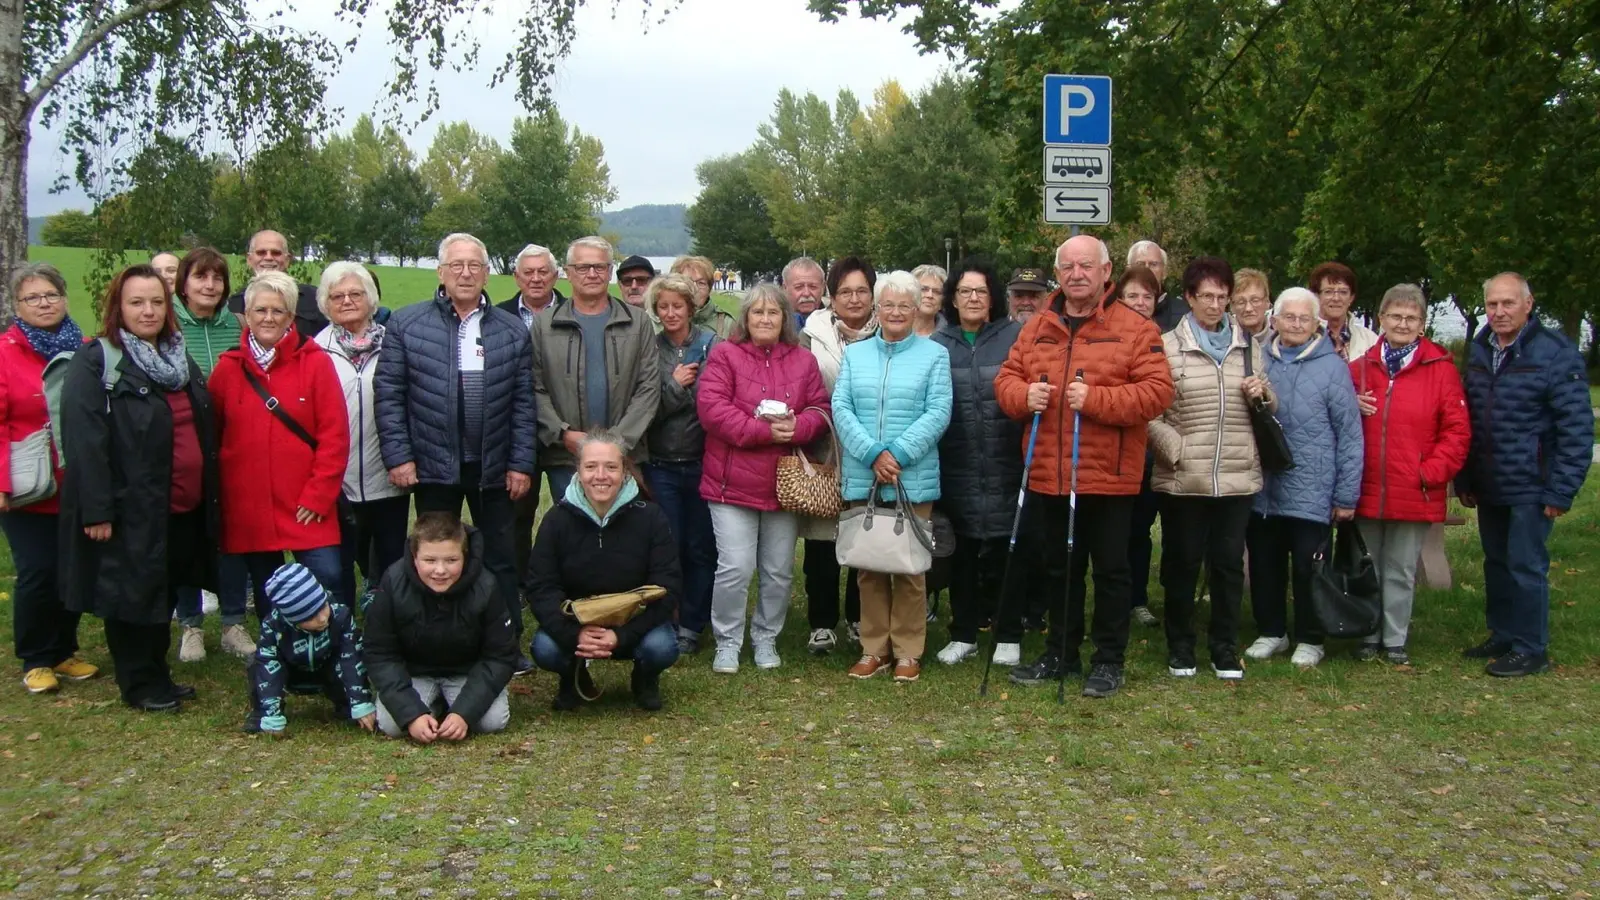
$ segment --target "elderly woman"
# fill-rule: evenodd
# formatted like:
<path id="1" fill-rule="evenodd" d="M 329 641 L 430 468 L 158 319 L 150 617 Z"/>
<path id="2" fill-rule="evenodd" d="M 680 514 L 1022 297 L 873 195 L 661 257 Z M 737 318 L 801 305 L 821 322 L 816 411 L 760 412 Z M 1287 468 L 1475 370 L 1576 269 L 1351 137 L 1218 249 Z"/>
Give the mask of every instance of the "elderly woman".
<path id="1" fill-rule="evenodd" d="M 409 495 L 390 481 L 382 459 L 375 417 L 374 379 L 386 329 L 373 321 L 380 304 L 378 289 L 366 268 L 358 263 L 341 261 L 330 264 L 323 272 L 318 290 L 318 308 L 331 324 L 314 337 L 315 344 L 327 354 L 341 384 L 348 425 L 349 453 L 344 473 L 339 512 L 341 556 L 341 590 L 348 604 L 357 596 L 355 574 L 357 567 L 370 588 L 392 564 L 403 557 L 409 513 Z"/>
<path id="2" fill-rule="evenodd" d="M 1465 463 L 1472 432 L 1462 385 L 1451 352 L 1422 336 L 1428 307 L 1419 286 L 1401 283 L 1384 292 L 1378 318 L 1384 330 L 1381 342 L 1349 366 L 1364 424 L 1365 450 L 1356 523 L 1372 557 L 1381 583 L 1383 618 L 1381 630 L 1356 650 L 1358 658 L 1373 659 L 1381 655 L 1392 664 L 1408 664 L 1406 646 L 1414 596 L 1417 566 L 1424 538 L 1432 524 L 1445 521 L 1448 485 Z"/>
<path id="3" fill-rule="evenodd" d="M 338 504 L 349 459 L 351 430 L 340 381 L 329 355 L 314 341 L 297 333 L 294 315 L 298 287 L 284 272 L 266 271 L 254 277 L 244 291 L 245 330 L 239 347 L 223 354 L 208 385 L 215 399 L 222 466 L 223 552 L 243 555 L 255 591 L 258 619 L 267 617 L 265 583 L 290 551 L 340 603 L 351 604 L 342 584 Z"/>
<path id="4" fill-rule="evenodd" d="M 786 293 L 773 284 L 761 283 L 747 293 L 729 340 L 715 345 L 698 379 L 696 406 L 706 439 L 700 494 L 709 503 L 718 556 L 710 617 L 717 646 L 712 671 L 725 674 L 737 672 L 744 635 L 749 580 L 759 567 L 759 597 L 750 629 L 756 667 L 770 670 L 782 664 L 775 645 L 787 614 L 797 527 L 795 514 L 780 509 L 775 483 L 778 460 L 794 448 L 812 443 L 828 429 L 829 402 L 815 358 L 799 346 Z"/>
<path id="5" fill-rule="evenodd" d="M 65 579 L 65 608 L 102 617 L 122 701 L 143 711 L 175 711 L 196 693 L 192 687 L 174 683 L 166 660 L 171 641 L 170 625 L 180 586 L 215 587 L 218 474 L 211 399 L 196 363 L 188 357 L 165 283 L 149 266 L 132 266 L 114 277 L 108 289 L 102 338 L 79 351 L 71 361 L 61 393 L 60 418 L 67 477 L 61 491 L 61 571 Z"/>
<path id="6" fill-rule="evenodd" d="M 1221 258 L 1202 256 L 1191 261 L 1183 273 L 1183 291 L 1190 310 L 1162 340 L 1177 393 L 1172 405 L 1148 426 L 1156 461 L 1150 487 L 1160 496 L 1163 543 L 1161 577 L 1165 598 L 1169 673 L 1177 678 L 1196 675 L 1195 593 L 1202 562 L 1209 571 L 1211 610 L 1207 635 L 1210 660 L 1217 678 L 1239 680 L 1245 676 L 1238 655 L 1238 618 L 1243 593 L 1245 538 L 1254 495 L 1261 490 L 1263 477 L 1248 406 L 1261 400 L 1274 409 L 1277 401 L 1260 374 L 1266 367 L 1259 345 L 1227 313 L 1234 284 L 1232 268 Z"/>
<path id="7" fill-rule="evenodd" d="M 848 347 L 833 395 L 835 424 L 843 452 L 841 471 L 841 498 L 860 503 L 905 499 L 919 518 L 927 519 L 940 495 L 940 461 L 938 442 L 951 420 L 953 400 L 950 356 L 941 345 L 916 335 L 913 326 L 919 301 L 919 286 L 909 272 L 897 271 L 877 280 L 875 302 L 878 334 Z M 892 666 L 896 682 L 917 681 L 926 637 L 926 600 L 924 575 L 893 575 L 863 570 L 858 575 L 861 593 L 861 657 L 848 673 L 852 678 L 867 679 Z"/>
<path id="8" fill-rule="evenodd" d="M 1154 450 L 1151 446 L 1147 451 L 1141 490 L 1133 510 L 1130 528 L 1128 556 L 1131 576 L 1131 621 L 1147 626 L 1154 626 L 1160 623 L 1148 607 L 1148 588 L 1153 549 L 1151 531 L 1159 513 L 1159 499 L 1151 485 L 1155 462 Z M 1156 302 L 1162 293 L 1162 285 L 1152 269 L 1140 262 L 1126 269 L 1114 288 L 1116 298 L 1146 318 L 1153 317 Z M 1083 558 L 1084 575 L 1070 574 L 1081 596 L 1086 596 L 1081 587 L 1086 577 L 1087 558 Z"/>
<path id="9" fill-rule="evenodd" d="M 659 675 L 677 660 L 680 646 L 672 623 L 682 588 L 678 540 L 663 508 L 643 498 L 620 438 L 603 429 L 588 433 L 579 445 L 577 474 L 556 506 L 543 518 L 530 560 L 527 599 L 540 625 L 531 647 L 532 657 L 541 668 L 558 674 L 559 686 L 552 706 L 557 710 L 575 710 L 582 700 L 578 688 L 580 664 L 599 659 L 632 660 L 631 688 L 636 705 L 651 712 L 662 708 Z M 567 601 L 631 591 L 651 584 L 667 591 L 621 626 L 584 625 L 562 607 Z"/>
<path id="10" fill-rule="evenodd" d="M 953 665 L 977 654 L 979 633 L 993 619 L 995 601 L 1003 592 L 1007 543 L 1015 511 L 1015 498 L 1022 479 L 1022 426 L 999 410 L 992 385 L 1022 326 L 1008 319 L 1004 286 L 991 262 L 975 259 L 961 262 L 943 290 L 944 323 L 932 338 L 947 351 L 952 384 L 951 420 L 939 442 L 940 478 L 939 508 L 949 517 L 957 540 L 952 561 L 950 642 L 937 654 L 940 662 Z"/>
<path id="11" fill-rule="evenodd" d="M 515 634 L 497 578 L 485 570 L 483 537 L 478 530 L 466 527 L 453 513 L 435 511 L 420 513 L 408 542 L 408 558 L 394 564 L 383 575 L 365 618 L 364 657 L 377 699 L 377 726 L 389 737 L 407 736 L 417 743 L 464 740 L 470 734 L 502 731 L 510 721 L 508 686 L 516 656 Z"/>
<path id="12" fill-rule="evenodd" d="M 810 350 L 817 362 L 825 390 L 831 395 L 840 371 L 846 346 L 872 336 L 878 328 L 873 311 L 873 289 L 877 276 L 871 264 L 858 257 L 850 256 L 835 260 L 825 277 L 833 305 L 818 310 L 807 319 L 801 335 L 802 345 Z M 838 644 L 835 630 L 840 620 L 840 568 L 832 535 L 835 523 L 813 522 L 814 530 L 805 534 L 803 566 L 810 632 L 807 649 L 815 655 L 827 655 Z M 858 579 L 852 573 L 844 586 L 844 614 L 850 639 L 859 642 L 860 599 Z"/>
<path id="13" fill-rule="evenodd" d="M 1247 333 L 1259 342 L 1264 342 L 1270 338 L 1270 330 L 1268 326 L 1268 312 L 1270 308 L 1270 290 L 1268 277 L 1258 269 L 1244 268 L 1235 271 L 1235 286 L 1230 311 L 1236 323 Z"/>
<path id="14" fill-rule="evenodd" d="M 932 337 L 941 325 L 940 316 L 944 309 L 945 299 L 945 292 L 948 276 L 945 269 L 936 265 L 926 264 L 914 268 L 911 273 L 919 285 L 919 302 L 914 324 L 914 330 L 917 335 L 924 337 Z"/>
<path id="15" fill-rule="evenodd" d="M 654 281 L 647 290 L 645 306 L 663 327 L 656 337 L 661 383 L 659 408 L 646 436 L 651 454 L 642 475 L 677 537 L 684 585 L 683 599 L 679 606 L 677 640 L 680 651 L 688 655 L 698 651 L 700 638 L 709 623 L 717 554 L 709 507 L 698 491 L 703 475 L 705 436 L 696 407 L 698 376 L 717 337 L 714 331 L 692 322 L 694 286 L 686 276 L 670 274 Z"/>
<path id="16" fill-rule="evenodd" d="M 684 256 L 676 258 L 669 270 L 669 274 L 684 275 L 694 286 L 693 306 L 694 310 L 693 323 L 712 331 L 722 338 L 728 338 L 734 325 L 735 318 L 710 301 L 710 292 L 713 281 L 715 266 L 708 258 L 701 256 Z"/>
<path id="17" fill-rule="evenodd" d="M 1346 265 L 1335 262 L 1326 262 L 1314 267 L 1308 279 L 1310 290 L 1318 296 L 1320 313 L 1323 318 L 1327 337 L 1341 357 L 1350 361 L 1358 359 L 1379 342 L 1377 334 L 1350 317 L 1355 302 L 1357 285 L 1355 273 Z"/>
<path id="18" fill-rule="evenodd" d="M 1277 414 L 1296 465 L 1288 471 L 1265 473 L 1263 488 L 1256 497 L 1247 533 L 1253 613 L 1261 636 L 1245 651 L 1250 658 L 1265 659 L 1290 648 L 1286 594 L 1292 583 L 1294 602 L 1294 664 L 1303 668 L 1315 667 L 1324 656 L 1321 627 L 1311 604 L 1312 557 L 1331 540 L 1330 522 L 1347 522 L 1354 517 L 1362 475 L 1363 444 L 1361 418 L 1348 369 L 1320 324 L 1318 297 L 1304 288 L 1290 288 L 1279 295 L 1274 308 L 1273 339 L 1267 346 L 1264 374 L 1277 391 Z"/>
<path id="19" fill-rule="evenodd" d="M 50 423 L 44 395 L 43 374 L 47 363 L 63 354 L 73 354 L 83 346 L 84 334 L 68 313 L 66 283 L 59 271 L 47 263 L 30 263 L 17 268 L 11 279 L 11 295 L 15 300 L 16 319 L 0 340 L 0 516 L 16 575 L 13 606 L 13 647 L 23 669 L 23 684 L 30 693 L 56 692 L 60 679 L 81 680 L 95 676 L 97 668 L 79 658 L 77 634 L 81 614 L 69 611 L 62 603 L 59 574 L 59 493 L 65 474 L 50 432 Z M 12 468 L 23 460 L 13 458 L 13 446 L 37 434 L 44 464 L 33 471 L 52 473 L 56 487 L 50 496 L 16 497 L 17 490 L 35 487 L 15 482 Z"/>

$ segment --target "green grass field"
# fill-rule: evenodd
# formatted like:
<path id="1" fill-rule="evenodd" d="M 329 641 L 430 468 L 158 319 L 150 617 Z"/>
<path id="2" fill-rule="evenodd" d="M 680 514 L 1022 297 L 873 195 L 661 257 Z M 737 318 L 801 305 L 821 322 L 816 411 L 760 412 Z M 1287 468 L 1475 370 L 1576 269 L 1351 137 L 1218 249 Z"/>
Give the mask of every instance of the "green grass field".
<path id="1" fill-rule="evenodd" d="M 945 668 L 930 658 L 946 638 L 944 622 L 930 627 L 928 667 L 917 684 L 847 680 L 848 651 L 821 660 L 805 654 L 804 596 L 797 589 L 776 670 L 713 676 L 707 653 L 683 660 L 664 677 L 668 709 L 650 716 L 631 707 L 621 664 L 597 665 L 604 698 L 576 714 L 551 714 L 552 677 L 542 673 L 513 682 L 511 729 L 457 746 L 421 747 L 359 734 L 316 700 L 293 700 L 287 739 L 240 735 L 246 699 L 241 663 L 219 655 L 175 671 L 201 693 L 179 716 L 145 716 L 122 708 L 109 675 L 44 697 L 24 694 L 14 671 L 0 698 L 0 895 L 23 897 L 888 897 L 1254 898 L 1589 897 L 1600 895 L 1600 510 L 1592 484 L 1552 539 L 1553 673 L 1514 682 L 1492 680 L 1456 652 L 1482 635 L 1482 584 L 1473 526 L 1450 529 L 1457 587 L 1419 595 L 1409 668 L 1351 661 L 1337 650 L 1317 670 L 1298 672 L 1283 658 L 1252 664 L 1243 684 L 1168 678 L 1159 629 L 1134 631 L 1127 687 L 1107 702 L 1018 687 L 999 679 L 986 700 L 978 697 L 981 662 Z M 86 618 L 80 632 L 89 660 L 108 665 L 100 622 Z M 0 636 L 10 637 L 10 604 L 0 600 Z"/>

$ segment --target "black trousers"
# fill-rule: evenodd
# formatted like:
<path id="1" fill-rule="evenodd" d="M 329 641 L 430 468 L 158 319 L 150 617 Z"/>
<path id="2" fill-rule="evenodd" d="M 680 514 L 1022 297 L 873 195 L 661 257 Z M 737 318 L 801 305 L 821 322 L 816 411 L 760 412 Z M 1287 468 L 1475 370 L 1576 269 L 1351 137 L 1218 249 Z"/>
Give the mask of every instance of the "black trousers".
<path id="1" fill-rule="evenodd" d="M 1320 645 L 1323 641 L 1320 623 L 1311 604 L 1311 577 L 1312 557 L 1331 537 L 1331 526 L 1325 523 L 1287 517 L 1263 517 L 1251 514 L 1247 531 L 1247 544 L 1249 549 L 1252 607 L 1258 630 L 1262 636 L 1282 637 L 1289 634 L 1287 619 L 1287 595 L 1292 583 L 1294 615 L 1294 642 Z"/>
<path id="2" fill-rule="evenodd" d="M 514 503 L 514 516 L 512 528 L 513 558 L 518 585 L 523 584 L 526 578 L 528 562 L 530 557 L 540 498 L 540 481 L 537 475 L 532 479 L 532 485 L 528 493 Z M 561 497 L 552 496 L 552 503 L 560 502 Z"/>
<path id="3" fill-rule="evenodd" d="M 1236 660 L 1238 625 L 1243 592 L 1246 534 L 1253 496 L 1211 497 L 1160 495 L 1160 513 L 1163 526 L 1163 552 L 1160 577 L 1165 595 L 1164 623 L 1169 653 L 1181 650 L 1192 654 L 1197 640 L 1194 621 L 1196 592 L 1202 564 L 1208 567 L 1211 609 L 1207 638 L 1212 660 L 1229 665 Z"/>
<path id="4" fill-rule="evenodd" d="M 958 535 L 954 554 L 950 558 L 950 593 L 951 607 L 950 640 L 976 644 L 979 631 L 993 621 L 997 603 L 1005 588 L 1004 584 L 1008 538 L 985 539 Z"/>
<path id="5" fill-rule="evenodd" d="M 336 665 L 331 663 L 313 671 L 285 663 L 285 695 L 309 695 L 322 694 L 333 704 L 335 721 L 350 721 L 351 708 Z M 259 687 L 255 679 L 248 676 L 253 667 L 247 671 L 251 709 L 246 721 L 246 727 L 252 730 L 259 730 L 262 711 Z"/>
<path id="6" fill-rule="evenodd" d="M 375 587 L 381 576 L 393 563 L 404 557 L 408 530 L 409 497 L 402 495 L 363 502 L 352 502 L 341 498 L 339 505 L 341 540 L 341 581 L 344 597 L 354 610 L 361 595 L 356 589 L 356 572 L 358 568 L 368 589 Z"/>
<path id="7" fill-rule="evenodd" d="M 1095 602 L 1090 632 L 1095 645 L 1091 664 L 1122 665 L 1128 639 L 1130 580 L 1127 556 L 1127 541 L 1135 496 L 1078 495 L 1073 569 L 1092 564 Z M 1026 544 L 1026 555 L 1036 573 L 1042 572 L 1044 583 L 1066 586 L 1077 583 L 1067 568 L 1067 535 L 1070 513 L 1069 497 L 1027 492 L 1019 554 Z M 1086 606 L 1083 590 L 1059 591 L 1049 602 L 1051 633 L 1048 646 L 1074 653 L 1081 640 L 1082 623 Z M 1020 642 L 1022 636 L 1021 615 L 1027 606 L 1022 596 L 1008 595 L 1002 620 L 997 627 L 998 642 Z"/>
<path id="8" fill-rule="evenodd" d="M 171 643 L 170 625 L 166 623 L 157 624 L 129 622 L 115 619 L 105 619 L 104 625 L 107 644 L 112 660 L 116 679 L 122 698 L 129 703 L 170 696 L 174 690 L 167 658 Z"/>
<path id="9" fill-rule="evenodd" d="M 809 627 L 813 630 L 823 628 L 832 630 L 840 623 L 840 588 L 841 568 L 837 562 L 835 541 L 804 540 L 803 573 L 807 598 L 807 612 Z M 856 570 L 851 569 L 843 593 L 845 622 L 856 623 L 860 622 L 860 592 Z"/>
<path id="10" fill-rule="evenodd" d="M 24 510 L 0 514 L 0 525 L 7 538 L 16 573 L 13 604 L 14 650 L 25 671 L 35 668 L 51 668 L 74 656 L 78 650 L 77 633 L 81 614 L 69 611 L 63 606 L 58 577 L 59 556 L 58 517 L 55 513 L 31 513 Z"/>
<path id="11" fill-rule="evenodd" d="M 515 517 L 515 506 L 503 483 L 493 487 L 480 487 L 482 480 L 481 466 L 476 463 L 465 463 L 461 465 L 459 481 L 455 484 L 419 484 L 414 491 L 416 513 L 442 511 L 459 515 L 464 500 L 470 512 L 473 524 L 481 533 L 485 549 L 484 566 L 495 578 L 503 601 L 512 618 L 514 628 L 518 638 L 523 632 L 523 618 L 514 553 L 513 529 Z"/>
<path id="12" fill-rule="evenodd" d="M 1153 552 L 1152 529 L 1157 519 L 1160 508 L 1159 495 L 1150 489 L 1148 474 L 1144 485 L 1134 504 L 1128 546 L 1128 554 L 1131 577 L 1131 607 L 1148 606 L 1148 585 L 1150 580 Z"/>

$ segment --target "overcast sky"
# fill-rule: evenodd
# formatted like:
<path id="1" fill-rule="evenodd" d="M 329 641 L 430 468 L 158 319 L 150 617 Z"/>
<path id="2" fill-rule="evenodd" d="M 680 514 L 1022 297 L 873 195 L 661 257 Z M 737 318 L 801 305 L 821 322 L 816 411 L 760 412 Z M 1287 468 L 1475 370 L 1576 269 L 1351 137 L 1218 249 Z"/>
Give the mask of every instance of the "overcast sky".
<path id="1" fill-rule="evenodd" d="M 690 203 L 698 191 L 693 169 L 702 159 L 743 150 L 755 139 L 758 125 L 769 118 L 779 89 L 813 91 L 831 102 L 840 88 L 852 89 L 866 106 L 879 83 L 895 77 L 909 93 L 932 81 L 950 63 L 941 56 L 921 56 L 898 24 L 850 19 L 829 26 L 807 11 L 804 0 L 685 0 L 660 23 L 641 26 L 642 8 L 636 0 L 619 0 L 614 19 L 611 0 L 592 0 L 578 15 L 578 31 L 570 57 L 558 64 L 554 96 L 565 119 L 601 139 L 618 197 L 612 209 L 647 203 Z M 489 89 L 489 74 L 513 43 L 516 0 L 497 0 L 495 15 L 480 15 L 474 29 L 484 44 L 478 71 L 439 75 L 442 109 L 427 123 L 415 124 L 419 109 L 409 113 L 411 147 L 422 157 L 440 121 L 464 120 L 504 143 L 519 109 L 510 86 Z M 392 56 L 380 27 L 373 27 L 330 85 L 328 104 L 343 109 L 349 120 L 380 108 Z M 81 191 L 52 195 L 47 189 L 71 164 L 60 152 L 57 133 L 36 133 L 29 167 L 30 216 L 89 206 Z M 334 21 L 322 0 L 301 0 L 289 23 L 342 40 L 352 32 Z"/>

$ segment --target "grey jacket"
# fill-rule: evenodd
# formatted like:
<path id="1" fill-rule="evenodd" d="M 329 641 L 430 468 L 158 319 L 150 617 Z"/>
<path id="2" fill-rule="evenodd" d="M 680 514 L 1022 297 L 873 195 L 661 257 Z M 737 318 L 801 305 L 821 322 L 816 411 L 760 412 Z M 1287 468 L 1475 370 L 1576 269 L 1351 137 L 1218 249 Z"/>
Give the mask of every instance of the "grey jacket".
<path id="1" fill-rule="evenodd" d="M 1023 440 L 1025 424 L 1004 415 L 995 397 L 994 380 L 1022 329 L 1019 323 L 1006 320 L 984 324 L 972 346 L 965 341 L 959 325 L 944 324 L 931 337 L 948 351 L 954 400 L 951 421 L 939 442 L 941 493 L 937 506 L 949 517 L 957 536 L 984 539 L 1004 537 L 1010 533 L 1023 474 Z"/>
<path id="2" fill-rule="evenodd" d="M 699 420 L 696 404 L 698 380 L 689 389 L 679 385 L 673 376 L 676 367 L 683 364 L 697 363 L 704 364 L 712 347 L 719 339 L 715 332 L 705 326 L 692 326 L 688 339 L 683 347 L 675 346 L 664 333 L 655 336 L 660 368 L 660 401 L 657 414 L 647 433 L 647 442 L 652 458 L 657 461 L 686 462 L 700 462 L 703 457 L 705 434 Z"/>
<path id="3" fill-rule="evenodd" d="M 535 320 L 531 330 L 533 367 L 538 417 L 539 464 L 543 467 L 570 467 L 576 463 L 561 440 L 562 431 L 588 431 L 594 424 L 585 420 L 584 399 L 589 362 L 585 359 L 582 330 L 573 313 L 575 299 L 558 306 L 547 307 Z M 608 410 L 612 431 L 619 434 L 636 462 L 648 459 L 646 433 L 656 413 L 661 391 L 654 332 L 646 312 L 613 297 L 610 301 L 611 316 L 606 327 L 606 358 L 603 362 L 610 389 Z"/>

